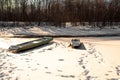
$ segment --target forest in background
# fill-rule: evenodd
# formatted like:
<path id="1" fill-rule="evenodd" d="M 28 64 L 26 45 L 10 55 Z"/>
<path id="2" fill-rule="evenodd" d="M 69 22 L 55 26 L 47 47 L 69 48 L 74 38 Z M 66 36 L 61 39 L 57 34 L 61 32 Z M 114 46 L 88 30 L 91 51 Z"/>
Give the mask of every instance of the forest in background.
<path id="1" fill-rule="evenodd" d="M 40 25 L 42 21 L 43 22 L 53 23 L 56 27 L 57 25 L 61 26 L 64 23 L 69 22 L 73 23 L 75 26 L 79 21 L 80 23 L 84 22 L 88 22 L 89 24 L 93 24 L 91 23 L 96 22 L 96 25 L 102 24 L 102 26 L 109 25 L 107 24 L 111 25 L 115 22 L 120 22 L 120 0 L 112 0 L 108 1 L 104 0 L 0 0 L 0 21 L 4 21 L 5 22 L 9 21 L 16 22 L 38 22 L 38 25 Z"/>

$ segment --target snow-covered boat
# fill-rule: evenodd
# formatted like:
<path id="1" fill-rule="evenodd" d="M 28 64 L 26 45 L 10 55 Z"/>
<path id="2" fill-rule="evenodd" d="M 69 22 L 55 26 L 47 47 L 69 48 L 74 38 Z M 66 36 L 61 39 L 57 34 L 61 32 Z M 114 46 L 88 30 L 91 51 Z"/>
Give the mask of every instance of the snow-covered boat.
<path id="1" fill-rule="evenodd" d="M 72 39 L 70 45 L 72 48 L 76 48 L 80 47 L 80 43 L 81 44 L 79 39 Z"/>
<path id="2" fill-rule="evenodd" d="M 40 46 L 48 43 L 54 39 L 51 37 L 45 37 L 35 40 L 27 42 L 21 44 L 15 45 L 13 45 L 9 47 L 8 51 L 15 53 L 26 50 Z"/>

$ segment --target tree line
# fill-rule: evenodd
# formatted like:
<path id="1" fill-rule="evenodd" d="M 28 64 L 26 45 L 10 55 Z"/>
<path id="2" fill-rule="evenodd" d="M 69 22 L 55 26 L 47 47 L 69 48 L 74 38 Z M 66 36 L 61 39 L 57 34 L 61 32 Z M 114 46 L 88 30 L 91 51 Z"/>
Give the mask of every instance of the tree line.
<path id="1" fill-rule="evenodd" d="M 47 22 L 52 23 L 55 25 L 61 25 L 61 24 L 66 22 L 70 22 L 76 25 L 77 22 L 81 22 L 79 23 L 85 22 L 89 22 L 90 25 L 93 22 L 97 22 L 97 24 L 98 26 L 100 21 L 103 26 L 109 23 L 110 23 L 111 26 L 113 23 L 114 22 L 120 22 L 120 0 L 108 0 L 110 1 L 102 0 L 0 0 L 0 21 L 11 21 L 16 22 L 14 21 L 33 22 L 39 22 L 39 24 L 42 22 Z"/>

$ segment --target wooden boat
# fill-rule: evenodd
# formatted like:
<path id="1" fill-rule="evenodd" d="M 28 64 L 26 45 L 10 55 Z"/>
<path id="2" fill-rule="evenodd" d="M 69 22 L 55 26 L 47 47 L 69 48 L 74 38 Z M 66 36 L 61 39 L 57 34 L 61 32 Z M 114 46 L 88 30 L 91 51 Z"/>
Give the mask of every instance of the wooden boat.
<path id="1" fill-rule="evenodd" d="M 27 42 L 21 44 L 15 45 L 10 46 L 8 50 L 9 51 L 15 53 L 26 50 L 40 46 L 48 43 L 54 39 L 51 37 L 45 37 L 40 39 L 39 39 Z"/>
<path id="2" fill-rule="evenodd" d="M 70 45 L 72 48 L 79 48 L 81 44 L 79 39 L 72 39 Z"/>

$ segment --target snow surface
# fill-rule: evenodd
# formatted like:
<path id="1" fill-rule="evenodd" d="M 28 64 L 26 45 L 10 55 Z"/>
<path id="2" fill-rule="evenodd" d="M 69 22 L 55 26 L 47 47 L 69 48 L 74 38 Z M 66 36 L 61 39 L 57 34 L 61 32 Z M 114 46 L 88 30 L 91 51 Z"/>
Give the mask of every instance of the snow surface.
<path id="1" fill-rule="evenodd" d="M 69 27 L 62 27 L 46 26 L 43 27 L 39 26 L 28 26 L 24 27 L 18 27 L 12 28 L 14 27 L 10 28 L 10 27 L 5 28 L 1 28 L 0 36 L 2 37 L 3 36 L 7 36 L 22 35 L 34 35 L 32 36 L 37 35 L 68 35 L 75 36 L 79 36 L 84 35 L 82 36 L 87 35 L 104 35 L 109 34 L 107 35 L 115 34 L 120 35 L 120 30 L 119 26 L 114 27 L 114 29 L 109 27 L 105 27 L 105 28 L 100 30 L 99 28 L 93 28 L 89 26 L 84 27 L 86 26 Z"/>
<path id="2" fill-rule="evenodd" d="M 84 46 L 85 46 L 86 50 L 82 49 L 73 49 L 70 47 L 68 47 L 70 43 L 70 40 L 73 39 L 72 37 L 70 38 L 54 38 L 53 42 L 49 44 L 42 47 L 40 47 L 24 52 L 18 53 L 20 54 L 15 54 L 8 52 L 8 48 L 12 45 L 14 45 L 28 41 L 30 41 L 35 39 L 37 38 L 0 38 L 0 80 L 120 80 L 120 37 L 105 37 L 97 38 L 93 37 L 89 38 L 85 38 L 79 37 L 80 41 L 83 42 Z M 8 36 L 23 35 L 85 35 L 112 34 L 120 34 L 120 26 L 114 27 L 114 29 L 107 27 L 101 30 L 98 28 L 84 27 L 80 26 L 76 27 L 62 27 L 46 26 L 42 27 L 38 26 L 28 26 L 24 27 L 18 27 L 12 28 L 14 27 L 9 27 L 1 28 L 0 31 L 0 37 Z"/>
<path id="3" fill-rule="evenodd" d="M 105 37 L 101 38 L 76 38 L 79 39 L 84 43 L 86 50 L 74 49 L 73 49 L 70 47 L 68 47 L 70 40 L 74 38 L 56 38 L 49 44 L 45 46 L 36 48 L 25 52 L 22 52 L 18 54 L 14 54 L 7 51 L 7 50 L 10 45 L 14 45 L 20 43 L 36 39 L 34 38 L 8 38 L 0 38 L 0 80 L 120 80 L 120 54 L 120 37 Z"/>

